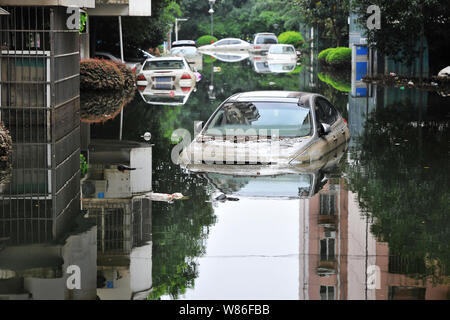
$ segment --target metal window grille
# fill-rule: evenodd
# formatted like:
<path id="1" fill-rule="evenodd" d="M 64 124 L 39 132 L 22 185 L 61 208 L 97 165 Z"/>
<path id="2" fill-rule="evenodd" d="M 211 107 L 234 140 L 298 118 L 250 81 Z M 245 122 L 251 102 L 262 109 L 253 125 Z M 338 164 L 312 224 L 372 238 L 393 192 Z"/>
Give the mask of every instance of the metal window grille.
<path id="1" fill-rule="evenodd" d="M 71 220 L 79 211 L 79 151 L 79 69 L 78 30 L 66 30 L 66 16 L 65 7 L 4 7 L 11 15 L 0 16 L 0 118 L 11 133 L 13 141 L 12 172 L 10 180 L 0 195 L 0 237 L 8 237 L 13 244 L 44 242 L 55 239 L 65 231 Z"/>

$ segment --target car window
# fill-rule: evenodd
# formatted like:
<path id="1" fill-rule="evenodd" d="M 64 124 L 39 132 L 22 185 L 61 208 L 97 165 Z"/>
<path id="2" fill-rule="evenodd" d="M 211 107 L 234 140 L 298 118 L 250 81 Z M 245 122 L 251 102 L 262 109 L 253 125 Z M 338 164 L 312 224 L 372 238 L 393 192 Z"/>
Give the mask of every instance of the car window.
<path id="1" fill-rule="evenodd" d="M 229 44 L 229 41 L 227 40 L 221 40 L 217 42 L 213 45 L 216 46 L 220 46 Z"/>
<path id="2" fill-rule="evenodd" d="M 278 42 L 276 37 L 272 36 L 260 36 L 256 38 L 255 44 L 277 44 Z"/>
<path id="3" fill-rule="evenodd" d="M 271 46 L 269 50 L 270 53 L 275 54 L 291 54 L 295 53 L 295 49 L 294 51 L 293 47 L 287 46 Z"/>
<path id="4" fill-rule="evenodd" d="M 338 118 L 338 113 L 336 109 L 326 100 L 322 98 L 318 97 L 316 100 L 315 107 L 317 121 L 320 123 L 325 123 L 331 125 L 335 123 L 335 122 Z"/>
<path id="5" fill-rule="evenodd" d="M 241 44 L 241 41 L 237 40 L 232 40 L 228 41 L 231 42 L 228 44 L 237 45 Z"/>
<path id="6" fill-rule="evenodd" d="M 205 129 L 206 135 L 226 135 L 235 133 L 240 135 L 253 136 L 265 133 L 270 136 L 274 134 L 284 137 L 298 137 L 310 135 L 311 129 L 311 125 L 309 108 L 300 107 L 296 104 L 290 103 L 260 102 L 236 102 L 225 104 L 214 116 L 208 125 Z"/>
<path id="7" fill-rule="evenodd" d="M 185 69 L 186 67 L 182 60 L 157 60 L 155 61 L 147 61 L 144 65 L 142 69 L 142 70 L 146 71 L 153 70 L 176 69 Z"/>

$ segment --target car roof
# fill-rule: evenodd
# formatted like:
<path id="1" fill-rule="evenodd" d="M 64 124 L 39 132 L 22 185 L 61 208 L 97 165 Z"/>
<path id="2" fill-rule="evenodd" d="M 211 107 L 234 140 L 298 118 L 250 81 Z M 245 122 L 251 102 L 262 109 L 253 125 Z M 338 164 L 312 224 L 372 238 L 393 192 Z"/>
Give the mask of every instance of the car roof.
<path id="1" fill-rule="evenodd" d="M 251 101 L 252 99 L 256 99 L 260 101 L 266 100 L 267 101 L 273 101 L 275 100 L 280 101 L 280 99 L 286 102 L 297 102 L 300 98 L 305 97 L 309 95 L 313 95 L 314 93 L 307 92 L 291 91 L 277 91 L 255 91 L 240 93 L 235 95 L 230 98 L 230 101 Z"/>
<path id="2" fill-rule="evenodd" d="M 185 58 L 184 57 L 172 56 L 167 56 L 163 57 L 160 57 L 150 58 L 145 61 L 153 61 L 170 60 L 185 60 Z"/>
<path id="3" fill-rule="evenodd" d="M 225 39 L 221 39 L 216 42 L 223 40 L 235 40 L 244 41 L 242 39 L 236 38 L 223 38 Z"/>
<path id="4" fill-rule="evenodd" d="M 257 36 L 264 36 L 262 35 L 267 36 L 277 36 L 273 33 L 258 33 L 254 35 Z"/>
<path id="5" fill-rule="evenodd" d="M 171 44 L 173 45 L 174 44 L 195 44 L 195 41 L 193 40 L 177 40 L 179 41 L 175 41 Z"/>
<path id="6" fill-rule="evenodd" d="M 272 47 L 276 47 L 279 46 L 277 47 L 284 46 L 295 47 L 293 45 L 289 44 L 272 44 L 271 48 Z"/>

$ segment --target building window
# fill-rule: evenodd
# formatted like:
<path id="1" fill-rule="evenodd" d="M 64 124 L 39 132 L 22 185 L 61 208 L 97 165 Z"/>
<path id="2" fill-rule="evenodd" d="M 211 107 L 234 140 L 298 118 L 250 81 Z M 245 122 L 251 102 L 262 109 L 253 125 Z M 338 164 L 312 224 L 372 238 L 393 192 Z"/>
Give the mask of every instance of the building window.
<path id="1" fill-rule="evenodd" d="M 335 259 L 335 239 L 333 238 L 326 238 L 320 240 L 320 261 L 334 261 Z"/>
<path id="2" fill-rule="evenodd" d="M 334 194 L 327 194 L 323 193 L 325 194 L 320 194 L 320 215 L 335 215 L 336 211 L 336 195 Z"/>
<path id="3" fill-rule="evenodd" d="M 335 290 L 334 286 L 320 286 L 320 299 L 323 300 L 335 300 Z"/>

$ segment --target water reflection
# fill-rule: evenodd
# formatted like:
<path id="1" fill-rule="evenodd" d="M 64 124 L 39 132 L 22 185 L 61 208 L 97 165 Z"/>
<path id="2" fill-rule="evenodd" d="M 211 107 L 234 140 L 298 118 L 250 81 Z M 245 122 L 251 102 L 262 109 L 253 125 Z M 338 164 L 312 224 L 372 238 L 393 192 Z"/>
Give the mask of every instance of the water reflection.
<path id="1" fill-rule="evenodd" d="M 142 98 L 147 104 L 154 105 L 179 106 L 186 104 L 190 96 L 196 89 L 195 80 L 187 83 L 176 82 L 176 83 L 169 84 L 165 87 L 159 86 L 158 87 L 154 84 L 150 83 L 145 86 L 138 87 L 139 92 Z"/>

